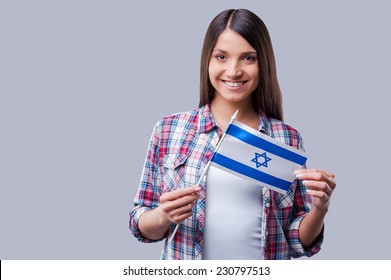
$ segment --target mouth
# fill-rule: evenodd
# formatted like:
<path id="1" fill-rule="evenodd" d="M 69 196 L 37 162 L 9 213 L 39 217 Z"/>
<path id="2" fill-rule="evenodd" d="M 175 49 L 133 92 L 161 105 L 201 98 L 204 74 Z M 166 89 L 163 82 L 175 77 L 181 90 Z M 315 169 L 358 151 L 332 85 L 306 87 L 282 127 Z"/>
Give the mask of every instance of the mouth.
<path id="1" fill-rule="evenodd" d="M 223 80 L 224 83 L 230 87 L 239 87 L 246 83 L 246 81 L 238 81 L 236 82 Z"/>

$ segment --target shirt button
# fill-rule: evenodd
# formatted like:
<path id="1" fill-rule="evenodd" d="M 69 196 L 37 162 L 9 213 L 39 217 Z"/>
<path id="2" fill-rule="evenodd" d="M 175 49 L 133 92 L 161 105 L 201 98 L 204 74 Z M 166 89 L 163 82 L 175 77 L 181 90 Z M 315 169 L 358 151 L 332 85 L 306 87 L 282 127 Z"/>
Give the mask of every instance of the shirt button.
<path id="1" fill-rule="evenodd" d="M 268 201 L 265 205 L 266 208 L 269 208 L 270 207 L 270 203 Z"/>

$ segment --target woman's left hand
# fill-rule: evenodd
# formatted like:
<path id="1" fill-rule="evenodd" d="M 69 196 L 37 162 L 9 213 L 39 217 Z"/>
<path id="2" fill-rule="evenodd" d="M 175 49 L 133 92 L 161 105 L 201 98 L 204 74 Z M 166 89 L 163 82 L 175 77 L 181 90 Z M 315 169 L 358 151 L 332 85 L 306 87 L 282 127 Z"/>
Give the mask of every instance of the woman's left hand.
<path id="1" fill-rule="evenodd" d="M 307 193 L 314 197 L 314 206 L 320 210 L 328 210 L 332 194 L 336 186 L 335 175 L 329 172 L 324 170 L 314 169 L 300 169 L 295 172 L 297 179 L 302 180 L 303 185 L 307 188 Z"/>

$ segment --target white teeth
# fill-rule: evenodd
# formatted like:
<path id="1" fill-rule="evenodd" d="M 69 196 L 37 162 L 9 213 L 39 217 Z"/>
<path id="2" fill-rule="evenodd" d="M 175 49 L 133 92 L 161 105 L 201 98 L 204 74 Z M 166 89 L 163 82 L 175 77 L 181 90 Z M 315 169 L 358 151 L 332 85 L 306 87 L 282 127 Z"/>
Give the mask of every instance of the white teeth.
<path id="1" fill-rule="evenodd" d="M 238 87 L 242 85 L 244 83 L 242 82 L 233 82 L 225 81 L 223 82 L 229 86 L 234 87 Z"/>

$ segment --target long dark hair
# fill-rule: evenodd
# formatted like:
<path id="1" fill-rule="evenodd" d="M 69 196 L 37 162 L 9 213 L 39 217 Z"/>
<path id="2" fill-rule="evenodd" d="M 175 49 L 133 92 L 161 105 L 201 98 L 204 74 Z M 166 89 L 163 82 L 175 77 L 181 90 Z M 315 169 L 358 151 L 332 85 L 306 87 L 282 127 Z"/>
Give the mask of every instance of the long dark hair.
<path id="1" fill-rule="evenodd" d="M 263 110 L 268 117 L 283 120 L 282 97 L 277 77 L 274 54 L 269 33 L 263 21 L 256 15 L 250 11 L 245 9 L 230 9 L 222 12 L 215 17 L 210 24 L 206 33 L 203 45 L 201 56 L 200 83 L 200 96 L 199 107 L 208 103 L 214 98 L 215 90 L 210 81 L 208 72 L 210 57 L 217 40 L 221 33 L 228 28 L 238 33 L 256 50 L 258 58 L 259 74 L 259 81 L 258 86 L 252 94 L 254 108 L 256 111 Z"/>

